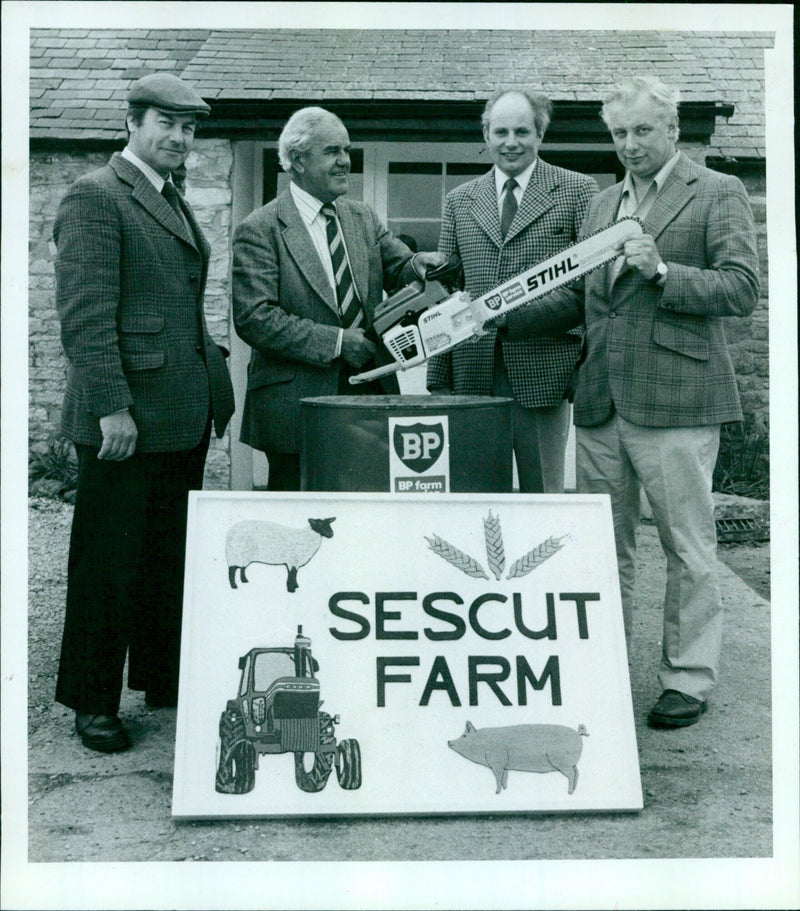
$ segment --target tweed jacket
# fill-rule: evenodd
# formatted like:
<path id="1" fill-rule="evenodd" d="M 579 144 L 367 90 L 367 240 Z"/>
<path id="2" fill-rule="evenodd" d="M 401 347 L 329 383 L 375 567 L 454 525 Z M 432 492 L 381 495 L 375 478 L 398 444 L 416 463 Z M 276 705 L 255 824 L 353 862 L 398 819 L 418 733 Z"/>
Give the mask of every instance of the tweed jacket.
<path id="1" fill-rule="evenodd" d="M 631 269 L 622 269 L 611 286 L 610 265 L 587 275 L 574 291 L 562 288 L 508 316 L 507 332 L 510 338 L 562 329 L 585 321 L 585 359 L 578 370 L 573 416 L 576 426 L 600 426 L 616 411 L 629 422 L 650 427 L 698 426 L 740 420 L 742 416 L 734 371 L 727 347 L 723 318 L 748 315 L 756 306 L 759 292 L 758 265 L 754 221 L 744 186 L 737 178 L 708 170 L 681 155 L 644 221 L 645 232 L 651 234 L 669 270 L 663 288 Z M 593 199 L 581 231 L 585 235 L 615 221 L 623 188 L 621 182 Z"/>
<path id="2" fill-rule="evenodd" d="M 98 418 L 128 407 L 137 426 L 137 452 L 164 452 L 191 449 L 201 441 L 211 409 L 217 434 L 221 437 L 234 409 L 233 388 L 223 356 L 208 333 L 202 309 L 210 249 L 188 205 L 182 205 L 190 230 L 136 166 L 115 152 L 108 165 L 75 181 L 60 204 L 52 232 L 56 245 L 56 304 L 61 324 L 61 339 L 69 366 L 61 422 L 62 434 L 75 442 L 99 447 L 103 441 Z"/>
<path id="3" fill-rule="evenodd" d="M 575 240 L 590 200 L 598 191 L 593 178 L 554 166 L 538 159 L 505 240 L 501 236 L 494 170 L 451 191 L 446 198 L 439 248 L 446 255 L 456 252 L 461 256 L 465 275 L 465 288 L 473 297 L 477 297 L 555 253 Z M 513 340 L 503 339 L 503 355 L 515 400 L 525 407 L 555 406 L 561 402 L 580 352 L 580 330 L 560 337 Z M 494 365 L 495 332 L 491 329 L 486 335 L 430 360 L 427 377 L 427 387 L 446 386 L 456 394 L 490 395 Z"/>
<path id="4" fill-rule="evenodd" d="M 251 213 L 235 230 L 233 244 L 233 312 L 236 331 L 252 348 L 240 441 L 268 453 L 297 453 L 301 445 L 301 398 L 336 394 L 343 360 L 335 357 L 340 321 L 334 292 L 308 232 L 288 189 L 271 202 Z M 374 309 L 381 302 L 384 288 L 390 291 L 414 279 L 410 250 L 382 226 L 369 205 L 339 197 L 336 206 L 351 265 L 354 283 L 366 314 L 365 331 L 371 328 Z M 396 393 L 400 388 L 392 375 L 382 384 L 386 393 Z M 390 358 L 383 349 L 379 363 Z"/>

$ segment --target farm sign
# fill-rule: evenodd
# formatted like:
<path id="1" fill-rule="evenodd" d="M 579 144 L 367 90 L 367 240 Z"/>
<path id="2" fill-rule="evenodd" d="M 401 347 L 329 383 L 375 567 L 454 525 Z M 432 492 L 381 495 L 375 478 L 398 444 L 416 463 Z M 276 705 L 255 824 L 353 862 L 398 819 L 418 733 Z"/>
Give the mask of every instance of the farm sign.
<path id="1" fill-rule="evenodd" d="M 194 493 L 190 501 L 173 815 L 192 817 L 292 815 L 417 814 L 639 810 L 642 801 L 610 511 L 607 499 L 599 496 L 454 495 Z"/>

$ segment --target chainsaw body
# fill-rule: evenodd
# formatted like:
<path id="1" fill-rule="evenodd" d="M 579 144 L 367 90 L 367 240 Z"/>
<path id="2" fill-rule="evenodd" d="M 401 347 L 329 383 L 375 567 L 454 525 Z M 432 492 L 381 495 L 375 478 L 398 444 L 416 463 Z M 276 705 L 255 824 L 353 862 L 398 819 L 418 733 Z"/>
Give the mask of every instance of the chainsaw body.
<path id="1" fill-rule="evenodd" d="M 429 270 L 426 281 L 415 281 L 387 299 L 376 309 L 373 325 L 396 363 L 351 377 L 350 383 L 359 383 L 422 364 L 432 356 L 443 353 L 468 340 L 487 333 L 486 326 L 494 319 L 590 272 L 616 258 L 622 251 L 624 243 L 643 234 L 641 222 L 633 217 L 626 217 L 573 245 L 473 300 L 467 292 L 451 290 L 458 267 L 454 258 L 437 270 Z"/>

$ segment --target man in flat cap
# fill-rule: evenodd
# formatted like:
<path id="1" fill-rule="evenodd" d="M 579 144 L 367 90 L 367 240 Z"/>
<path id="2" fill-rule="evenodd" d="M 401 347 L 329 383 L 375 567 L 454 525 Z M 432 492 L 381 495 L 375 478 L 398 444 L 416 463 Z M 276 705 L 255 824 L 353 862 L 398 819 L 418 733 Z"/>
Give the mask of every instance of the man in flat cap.
<path id="1" fill-rule="evenodd" d="M 61 432 L 75 443 L 79 472 L 69 556 L 66 613 L 56 700 L 76 711 L 75 727 L 85 747 L 108 753 L 128 748 L 130 739 L 118 716 L 125 658 L 128 654 L 128 687 L 144 691 L 148 707 L 175 706 L 177 693 L 186 515 L 188 490 L 201 488 L 212 427 L 221 437 L 234 409 L 232 386 L 222 352 L 209 336 L 202 307 L 210 250 L 190 208 L 178 195 L 170 174 L 182 166 L 193 144 L 196 122 L 211 110 L 194 89 L 173 75 L 158 72 L 136 81 L 131 87 L 126 118 L 128 145 L 104 167 L 76 180 L 60 204 L 52 234 L 57 245 L 56 300 L 68 373 L 61 423 Z"/>

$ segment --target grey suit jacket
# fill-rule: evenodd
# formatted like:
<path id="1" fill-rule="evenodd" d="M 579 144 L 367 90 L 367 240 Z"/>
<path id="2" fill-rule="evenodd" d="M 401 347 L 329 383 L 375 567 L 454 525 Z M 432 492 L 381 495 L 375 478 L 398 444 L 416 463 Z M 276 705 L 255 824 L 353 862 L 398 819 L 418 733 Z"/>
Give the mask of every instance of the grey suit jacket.
<path id="1" fill-rule="evenodd" d="M 340 323 L 334 293 L 306 227 L 288 189 L 274 200 L 250 214 L 235 230 L 233 244 L 233 313 L 237 334 L 253 348 L 248 369 L 248 384 L 242 422 L 241 441 L 266 452 L 291 453 L 301 450 L 300 405 L 301 398 L 336 394 L 343 361 L 334 356 Z M 391 291 L 416 278 L 410 263 L 412 252 L 381 225 L 370 206 L 340 196 L 336 205 L 352 268 L 354 282 L 365 311 L 367 329 L 371 328 L 375 307 L 381 302 L 383 290 Z M 398 392 L 397 378 L 391 375 L 383 385 L 387 393 Z"/>
<path id="2" fill-rule="evenodd" d="M 505 240 L 501 235 L 494 171 L 455 188 L 446 198 L 439 249 L 446 255 L 456 252 L 462 257 L 466 290 L 475 298 L 554 254 L 575 240 L 590 200 L 598 191 L 593 178 L 551 165 L 539 158 Z M 515 400 L 526 407 L 545 407 L 560 404 L 579 355 L 581 339 L 580 331 L 551 338 L 527 338 L 503 342 L 503 355 Z M 427 387 L 446 386 L 457 394 L 490 395 L 494 366 L 495 332 L 491 329 L 487 334 L 429 361 Z"/>
<path id="3" fill-rule="evenodd" d="M 60 204 L 52 233 L 58 250 L 56 262 L 56 303 L 61 324 L 61 337 L 69 368 L 61 422 L 62 434 L 78 443 L 100 447 L 102 440 L 98 418 L 128 407 L 138 427 L 137 452 L 177 451 L 192 448 L 201 440 L 211 408 L 217 433 L 221 437 L 234 409 L 233 391 L 225 360 L 207 330 L 203 309 L 209 247 L 188 205 L 182 204 L 189 228 L 137 167 L 116 153 L 106 166 L 75 181 Z"/>
<path id="4" fill-rule="evenodd" d="M 578 372 L 573 415 L 576 426 L 602 425 L 615 411 L 632 423 L 654 427 L 695 426 L 741 420 L 742 416 L 734 371 L 727 347 L 723 318 L 748 315 L 757 305 L 759 288 L 755 225 L 746 192 L 738 178 L 705 169 L 682 154 L 644 221 L 645 232 L 652 235 L 669 271 L 664 287 L 644 280 L 636 270 L 624 269 L 611 282 L 610 265 L 587 275 L 575 290 L 560 289 L 507 317 L 509 338 L 540 334 L 585 322 L 585 359 Z M 622 189 L 621 182 L 598 195 L 591 203 L 581 233 L 590 234 L 616 220 Z"/>

